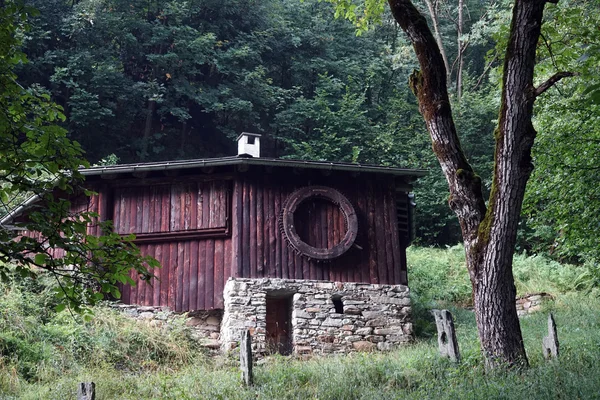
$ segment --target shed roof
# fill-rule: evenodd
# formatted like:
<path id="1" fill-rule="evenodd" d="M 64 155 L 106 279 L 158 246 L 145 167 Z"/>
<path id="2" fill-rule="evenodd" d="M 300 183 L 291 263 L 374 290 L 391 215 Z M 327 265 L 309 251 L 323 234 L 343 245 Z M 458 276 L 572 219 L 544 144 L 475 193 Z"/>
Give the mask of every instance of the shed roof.
<path id="1" fill-rule="evenodd" d="M 421 169 L 412 169 L 363 164 L 316 161 L 294 160 L 270 158 L 261 157 L 257 158 L 238 156 L 227 157 L 171 161 L 126 164 L 86 168 L 79 171 L 86 176 L 94 176 L 111 175 L 124 173 L 145 172 L 166 170 L 189 169 L 207 167 L 232 166 L 240 165 L 281 167 L 354 172 L 360 172 L 377 173 L 418 178 L 427 174 L 427 170 Z"/>

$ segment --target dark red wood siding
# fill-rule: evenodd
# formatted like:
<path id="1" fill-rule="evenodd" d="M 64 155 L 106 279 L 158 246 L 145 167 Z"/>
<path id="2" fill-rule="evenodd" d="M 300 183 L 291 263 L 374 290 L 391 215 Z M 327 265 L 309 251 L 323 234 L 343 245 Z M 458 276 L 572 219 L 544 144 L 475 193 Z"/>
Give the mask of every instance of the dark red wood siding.
<path id="1" fill-rule="evenodd" d="M 83 210 L 98 212 L 102 219 L 112 219 L 116 232 L 123 234 L 135 233 L 142 253 L 155 257 L 163 267 L 152 272 L 159 278 L 147 282 L 132 274 L 137 286 L 122 288 L 122 300 L 126 303 L 169 307 L 176 311 L 223 308 L 223 287 L 229 277 L 261 278 L 266 277 L 388 284 L 407 284 L 405 248 L 408 242 L 408 201 L 406 191 L 396 191 L 395 178 L 365 174 L 353 176 L 348 173 L 335 172 L 328 176 L 320 172 L 261 170 L 219 176 L 211 174 L 195 176 L 99 181 L 92 188 L 99 193 L 84 201 L 73 201 L 74 211 Z M 356 210 L 359 226 L 355 246 L 340 257 L 327 262 L 310 260 L 296 253 L 286 242 L 280 226 L 280 217 L 287 198 L 294 190 L 309 185 L 322 185 L 332 187 L 345 195 Z M 343 238 L 346 228 L 344 218 L 338 207 L 324 200 L 302 205 L 297 212 L 297 232 L 304 241 L 316 247 L 332 247 Z M 91 226 L 89 233 L 99 234 L 98 227 Z"/>
<path id="2" fill-rule="evenodd" d="M 407 284 L 404 250 L 398 229 L 397 196 L 393 179 L 328 178 L 324 177 L 310 183 L 327 185 L 340 191 L 349 199 L 357 212 L 359 223 L 359 230 L 355 246 L 339 258 L 326 262 L 318 262 L 299 255 L 286 242 L 279 225 L 279 219 L 287 196 L 304 184 L 302 177 L 292 178 L 270 174 L 254 175 L 246 174 L 235 180 L 233 190 L 232 213 L 235 222 L 232 227 L 232 244 L 234 251 L 231 257 L 233 276 L 253 278 L 270 277 L 389 284 Z M 331 247 L 340 241 L 345 232 L 345 219 L 334 204 L 316 204 L 311 211 L 309 206 L 298 210 L 297 231 L 304 241 L 314 246 Z"/>
<path id="3" fill-rule="evenodd" d="M 227 229 L 230 216 L 229 203 L 231 180 L 200 180 L 195 182 L 175 183 L 163 183 L 151 185 L 118 187 L 114 191 L 113 219 L 116 232 L 124 234 L 133 233 L 139 238 L 145 238 L 144 234 L 160 234 L 138 244 L 142 253 L 155 257 L 163 267 L 152 271 L 158 279 L 148 282 L 141 279 L 132 272 L 131 276 L 137 283 L 135 287 L 124 286 L 122 295 L 124 303 L 167 306 L 176 311 L 199 310 L 223 307 L 222 293 L 230 261 L 225 259 L 225 249 L 232 247 L 225 243 L 231 241 L 229 233 L 223 238 L 223 231 L 215 231 L 220 228 Z M 173 235 L 180 232 L 196 232 L 199 237 L 183 238 Z"/>

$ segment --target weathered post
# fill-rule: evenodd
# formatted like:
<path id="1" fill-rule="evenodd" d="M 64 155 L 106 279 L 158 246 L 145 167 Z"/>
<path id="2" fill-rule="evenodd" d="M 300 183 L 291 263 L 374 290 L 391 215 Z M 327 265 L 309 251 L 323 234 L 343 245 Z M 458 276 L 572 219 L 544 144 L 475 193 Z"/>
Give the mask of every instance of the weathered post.
<path id="1" fill-rule="evenodd" d="M 251 338 L 250 331 L 246 330 L 243 334 L 241 339 L 240 348 L 240 358 L 241 374 L 243 382 L 248 386 L 251 386 L 253 383 L 253 373 L 252 369 L 253 365 L 252 355 Z"/>
<path id="2" fill-rule="evenodd" d="M 93 382 L 82 382 L 78 384 L 77 396 L 77 400 L 95 400 L 95 383 Z"/>
<path id="3" fill-rule="evenodd" d="M 452 314 L 447 310 L 433 310 L 438 334 L 438 345 L 441 356 L 450 358 L 451 361 L 456 362 L 460 362 L 460 354 L 454 326 Z"/>
<path id="4" fill-rule="evenodd" d="M 551 358 L 558 358 L 559 352 L 559 344 L 557 334 L 556 324 L 554 320 L 553 316 L 550 312 L 548 319 L 548 336 L 543 337 L 543 354 L 545 359 L 547 360 Z"/>

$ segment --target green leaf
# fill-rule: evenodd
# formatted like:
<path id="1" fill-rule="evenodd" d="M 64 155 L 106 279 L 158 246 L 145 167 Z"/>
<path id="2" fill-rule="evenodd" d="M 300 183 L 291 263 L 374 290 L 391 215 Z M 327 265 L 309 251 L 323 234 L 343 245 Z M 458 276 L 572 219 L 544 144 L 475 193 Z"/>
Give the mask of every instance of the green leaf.
<path id="1" fill-rule="evenodd" d="M 38 253 L 40 254 L 36 254 L 34 258 L 34 263 L 38 265 L 45 265 L 47 261 L 48 257 L 48 255 L 43 253 Z"/>

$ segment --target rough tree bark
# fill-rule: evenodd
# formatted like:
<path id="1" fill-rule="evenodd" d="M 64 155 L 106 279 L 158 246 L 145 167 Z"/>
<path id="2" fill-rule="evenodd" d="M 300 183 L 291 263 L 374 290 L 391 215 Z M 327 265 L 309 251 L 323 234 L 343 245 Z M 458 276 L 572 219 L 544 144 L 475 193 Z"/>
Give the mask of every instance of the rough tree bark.
<path id="1" fill-rule="evenodd" d="M 474 172 L 462 151 L 453 120 L 447 89 L 446 72 L 440 51 L 425 19 L 409 0 L 388 0 L 393 15 L 412 43 L 422 69 L 411 74 L 410 85 L 419 102 L 420 109 L 431 137 L 432 145 L 449 185 L 450 193 L 449 204 L 459 219 L 465 247 L 467 267 L 472 285 L 476 317 L 482 351 L 488 367 L 503 365 L 528 365 L 515 304 L 516 292 L 512 270 L 512 263 L 518 222 L 527 181 L 532 171 L 531 150 L 536 133 L 531 122 L 535 97 L 569 73 L 559 73 L 536 89 L 533 84 L 536 46 L 540 33 L 545 0 L 516 0 L 504 66 L 502 98 L 498 127 L 495 132 L 496 146 L 493 184 L 487 207 L 483 197 L 480 179 Z"/>

